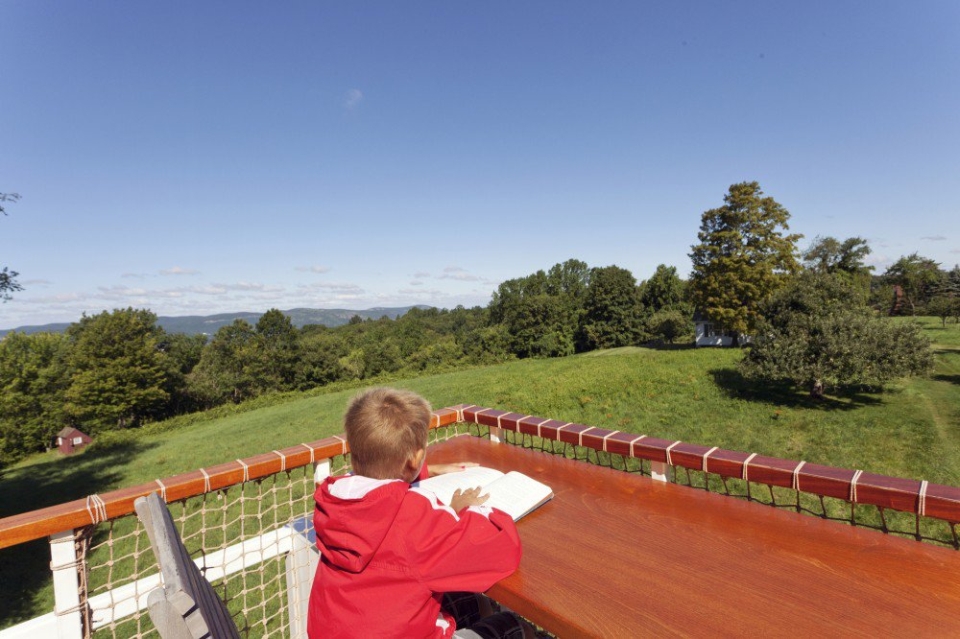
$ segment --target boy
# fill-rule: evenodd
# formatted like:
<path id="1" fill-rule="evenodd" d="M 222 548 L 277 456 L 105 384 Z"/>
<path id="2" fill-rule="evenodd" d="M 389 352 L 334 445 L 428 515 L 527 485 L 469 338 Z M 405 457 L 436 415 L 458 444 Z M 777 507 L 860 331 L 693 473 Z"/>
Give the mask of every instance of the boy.
<path id="1" fill-rule="evenodd" d="M 482 592 L 517 568 L 521 554 L 520 541 L 512 519 L 506 513 L 481 505 L 486 500 L 479 488 L 456 493 L 450 505 L 440 503 L 432 492 L 409 485 L 419 477 L 424 466 L 431 409 L 426 400 L 412 392 L 377 387 L 359 395 L 350 403 L 345 418 L 345 431 L 355 474 L 328 479 L 316 489 L 314 525 L 321 557 L 311 593 L 308 626 L 308 637 L 453 637 L 456 622 L 441 610 L 442 593 L 454 591 Z M 515 625 L 505 633 L 524 632 L 520 621 L 502 612 L 479 626 Z M 461 636 L 492 636 L 478 626 L 481 635 L 465 633 Z"/>

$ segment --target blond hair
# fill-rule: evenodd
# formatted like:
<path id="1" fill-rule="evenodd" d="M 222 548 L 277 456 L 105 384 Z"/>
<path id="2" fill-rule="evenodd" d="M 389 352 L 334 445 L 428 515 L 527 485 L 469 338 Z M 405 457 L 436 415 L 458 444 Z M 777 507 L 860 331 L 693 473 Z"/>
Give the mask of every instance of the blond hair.
<path id="1" fill-rule="evenodd" d="M 378 479 L 389 479 L 402 478 L 405 465 L 418 451 L 426 447 L 431 411 L 429 403 L 419 395 L 410 391 L 387 388 L 374 388 L 363 392 L 354 398 L 349 405 L 345 417 L 345 434 L 350 449 L 353 469 L 357 474 Z"/>

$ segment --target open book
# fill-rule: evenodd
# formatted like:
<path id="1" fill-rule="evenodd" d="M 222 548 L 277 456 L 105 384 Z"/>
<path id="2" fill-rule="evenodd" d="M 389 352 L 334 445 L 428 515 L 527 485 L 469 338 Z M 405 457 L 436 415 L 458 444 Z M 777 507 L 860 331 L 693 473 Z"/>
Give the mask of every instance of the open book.
<path id="1" fill-rule="evenodd" d="M 494 507 L 508 514 L 516 521 L 529 513 L 553 497 L 553 492 L 550 487 L 524 474 L 514 471 L 506 473 L 490 468 L 477 466 L 468 468 L 462 471 L 434 476 L 420 481 L 418 485 L 434 492 L 443 503 L 449 504 L 455 491 L 480 486 L 484 489 L 481 494 L 489 494 L 490 498 L 483 505 Z"/>

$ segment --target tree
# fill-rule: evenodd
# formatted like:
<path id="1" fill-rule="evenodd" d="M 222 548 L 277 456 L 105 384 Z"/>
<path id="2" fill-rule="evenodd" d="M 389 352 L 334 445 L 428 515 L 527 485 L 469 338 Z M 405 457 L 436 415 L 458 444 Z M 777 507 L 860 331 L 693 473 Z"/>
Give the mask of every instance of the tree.
<path id="1" fill-rule="evenodd" d="M 261 391 L 274 390 L 288 391 L 295 389 L 298 362 L 300 357 L 298 333 L 291 320 L 278 309 L 270 309 L 259 318 L 255 327 L 256 337 L 253 343 L 254 349 L 252 367 L 251 371 Z"/>
<path id="2" fill-rule="evenodd" d="M 253 344 L 256 335 L 249 323 L 241 319 L 237 319 L 231 324 L 220 328 L 211 341 L 204 349 L 199 362 L 190 374 L 188 381 L 191 392 L 202 403 L 209 406 L 220 404 L 227 401 L 238 403 L 242 400 L 256 395 L 257 386 L 252 371 L 255 353 Z"/>
<path id="3" fill-rule="evenodd" d="M 946 329 L 946 322 L 947 318 L 957 315 L 957 306 L 960 305 L 960 299 L 951 297 L 944 295 L 938 295 L 930 300 L 927 306 L 926 310 L 928 314 L 941 319 L 942 327 Z"/>
<path id="4" fill-rule="evenodd" d="M 932 369 L 933 357 L 929 340 L 923 335 L 918 325 L 896 323 L 874 316 L 864 305 L 855 303 L 859 296 L 850 284 L 835 276 L 814 272 L 807 272 L 797 277 L 786 287 L 773 296 L 763 309 L 765 322 L 739 366 L 746 377 L 759 380 L 788 381 L 809 389 L 811 397 L 822 400 L 827 387 L 882 386 L 889 381 L 901 377 L 924 374 Z"/>
<path id="5" fill-rule="evenodd" d="M 19 273 L 8 269 L 8 267 L 4 267 L 0 273 L 0 299 L 3 302 L 10 301 L 12 293 L 23 290 L 22 286 L 18 283 L 16 279 Z M 3 202 L 15 202 L 20 199 L 20 195 L 15 193 L 0 193 L 0 213 L 6 216 L 6 211 Z"/>
<path id="6" fill-rule="evenodd" d="M 128 308 L 91 316 L 84 315 L 80 321 L 71 325 L 66 332 L 71 344 L 66 362 L 71 381 L 65 392 L 65 409 L 69 416 L 92 434 L 108 429 L 136 427 L 145 419 L 156 417 L 165 411 L 170 396 L 166 389 L 170 367 L 165 354 L 159 347 L 165 334 L 156 323 L 156 315 L 145 309 Z"/>
<path id="7" fill-rule="evenodd" d="M 68 343 L 65 335 L 58 333 L 37 333 L 29 335 L 14 331 L 0 341 L 0 466 L 17 460 L 27 454 L 42 451 L 49 445 L 53 437 L 66 423 L 63 411 L 63 392 L 67 382 L 64 366 L 64 359 Z"/>
<path id="8" fill-rule="evenodd" d="M 556 265 L 547 273 L 541 270 L 531 275 L 502 282 L 494 293 L 489 308 L 489 320 L 492 325 L 503 324 L 510 336 L 510 351 L 519 357 L 551 357 L 568 355 L 574 353 L 574 341 L 583 311 L 583 299 L 591 273 L 583 263 L 573 259 L 564 263 Z"/>
<path id="9" fill-rule="evenodd" d="M 643 335 L 642 309 L 635 277 L 627 270 L 614 265 L 593 269 L 586 295 L 583 320 L 580 340 L 584 350 L 618 347 L 637 344 Z"/>
<path id="10" fill-rule="evenodd" d="M 809 269 L 828 274 L 846 273 L 851 275 L 860 274 L 869 274 L 874 268 L 864 264 L 863 259 L 872 252 L 865 239 L 856 237 L 846 239 L 842 243 L 832 237 L 822 237 L 818 236 L 803 254 L 804 266 Z"/>
<path id="11" fill-rule="evenodd" d="M 651 278 L 641 284 L 639 293 L 640 301 L 646 311 L 653 313 L 666 309 L 680 309 L 686 298 L 686 283 L 678 276 L 676 267 L 659 264 Z"/>
<path id="12" fill-rule="evenodd" d="M 190 393 L 189 382 L 189 376 L 200 360 L 207 341 L 207 336 L 203 334 L 188 335 L 183 333 L 168 333 L 164 331 L 157 348 L 166 355 L 166 361 L 168 368 L 165 389 L 170 397 L 167 413 L 172 415 L 188 412 L 199 407 L 194 396 Z"/>
<path id="13" fill-rule="evenodd" d="M 652 338 L 661 339 L 667 343 L 672 345 L 677 338 L 693 336 L 694 326 L 692 317 L 689 313 L 673 308 L 664 308 L 651 315 L 646 321 L 646 329 Z"/>
<path id="14" fill-rule="evenodd" d="M 771 197 L 764 197 L 758 182 L 742 182 L 731 186 L 721 207 L 704 212 L 698 238 L 700 243 L 692 247 L 693 270 L 689 284 L 692 303 L 711 321 L 734 333 L 741 334 L 754 332 L 760 319 L 760 306 L 785 284 L 784 276 L 798 271 L 795 242 L 803 236 L 798 234 L 782 235 L 788 228 L 789 212 Z"/>
<path id="15" fill-rule="evenodd" d="M 908 256 L 902 257 L 887 269 L 883 276 L 883 280 L 888 284 L 900 287 L 905 300 L 910 307 L 912 316 L 917 314 L 917 307 L 926 304 L 938 290 L 944 278 L 938 263 L 931 259 L 923 257 L 915 253 Z"/>

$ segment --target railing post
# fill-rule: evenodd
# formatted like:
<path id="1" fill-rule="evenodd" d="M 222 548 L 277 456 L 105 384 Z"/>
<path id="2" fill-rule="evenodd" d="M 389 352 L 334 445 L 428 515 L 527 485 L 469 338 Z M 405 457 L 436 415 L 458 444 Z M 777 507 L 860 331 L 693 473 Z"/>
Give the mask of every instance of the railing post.
<path id="1" fill-rule="evenodd" d="M 326 460 L 322 460 L 316 463 L 315 467 L 314 480 L 315 485 L 318 485 L 324 482 L 326 478 L 331 477 L 331 461 L 327 458 Z"/>
<path id="2" fill-rule="evenodd" d="M 651 462 L 651 478 L 658 481 L 668 482 L 668 465 L 664 462 Z"/>
<path id="3" fill-rule="evenodd" d="M 75 533 L 73 529 L 50 535 L 51 559 L 51 567 L 54 590 L 54 608 L 56 619 L 58 639 L 82 639 L 83 635 L 80 594 L 80 585 L 75 540 Z"/>
<path id="4" fill-rule="evenodd" d="M 491 426 L 489 429 L 489 438 L 491 442 L 497 443 L 501 443 L 503 439 L 503 432 L 502 428 L 498 427 Z"/>

